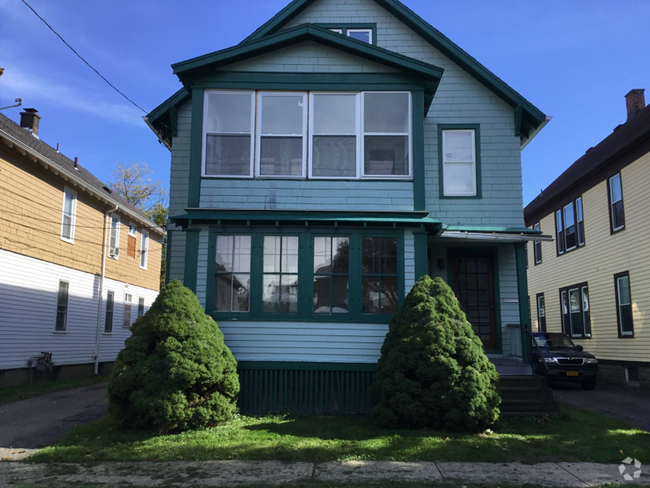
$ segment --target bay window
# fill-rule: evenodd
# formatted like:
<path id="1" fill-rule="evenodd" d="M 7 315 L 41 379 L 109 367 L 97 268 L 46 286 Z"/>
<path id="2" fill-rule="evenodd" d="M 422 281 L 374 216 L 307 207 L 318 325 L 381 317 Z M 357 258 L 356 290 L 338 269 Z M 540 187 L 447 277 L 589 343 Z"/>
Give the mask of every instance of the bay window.
<path id="1" fill-rule="evenodd" d="M 205 94 L 203 176 L 213 177 L 342 179 L 377 178 L 403 179 L 412 177 L 412 135 L 411 94 L 407 92 L 336 92 L 262 92 L 246 91 L 234 92 L 210 90 Z"/>

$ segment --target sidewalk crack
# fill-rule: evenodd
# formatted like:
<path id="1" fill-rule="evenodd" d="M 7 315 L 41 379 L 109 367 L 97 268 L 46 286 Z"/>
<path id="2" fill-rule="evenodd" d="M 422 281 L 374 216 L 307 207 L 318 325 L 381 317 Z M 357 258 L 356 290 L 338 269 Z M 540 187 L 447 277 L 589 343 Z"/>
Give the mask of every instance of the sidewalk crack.
<path id="1" fill-rule="evenodd" d="M 313 466 L 311 479 L 314 481 L 316 480 L 316 471 L 317 463 L 314 463 Z"/>
<path id="2" fill-rule="evenodd" d="M 440 468 L 440 463 L 437 463 L 436 461 L 435 465 L 443 481 L 444 481 L 445 478 L 443 473 L 441 469 Z"/>
<path id="3" fill-rule="evenodd" d="M 564 467 L 559 464 L 560 463 L 555 462 L 554 464 L 562 469 L 569 474 L 575 478 L 586 487 L 591 487 L 592 485 L 583 480 L 573 473 Z"/>

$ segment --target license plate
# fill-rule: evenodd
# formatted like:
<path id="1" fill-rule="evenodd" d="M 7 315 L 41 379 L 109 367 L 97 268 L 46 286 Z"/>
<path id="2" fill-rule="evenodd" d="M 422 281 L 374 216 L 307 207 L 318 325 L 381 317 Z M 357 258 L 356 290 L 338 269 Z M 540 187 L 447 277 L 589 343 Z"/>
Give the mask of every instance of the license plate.
<path id="1" fill-rule="evenodd" d="M 579 376 L 579 372 L 575 371 L 567 371 L 566 374 L 566 376 Z"/>

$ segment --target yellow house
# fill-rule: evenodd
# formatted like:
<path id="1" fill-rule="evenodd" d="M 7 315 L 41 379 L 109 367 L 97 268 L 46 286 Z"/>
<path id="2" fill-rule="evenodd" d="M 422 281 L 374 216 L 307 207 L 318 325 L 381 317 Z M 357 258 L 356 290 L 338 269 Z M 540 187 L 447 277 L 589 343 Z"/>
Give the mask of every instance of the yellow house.
<path id="1" fill-rule="evenodd" d="M 611 134 L 574 163 L 525 208 L 525 225 L 555 236 L 554 242 L 536 243 L 528 249 L 528 284 L 533 330 L 565 333 L 599 359 L 599 375 L 603 381 L 650 388 L 650 321 L 647 315 L 650 309 L 650 219 L 648 211 L 650 200 L 650 107 L 645 107 L 644 90 L 632 90 L 626 96 L 628 117 L 626 122 L 616 127 Z"/>
<path id="2" fill-rule="evenodd" d="M 142 213 L 126 202 L 81 166 L 38 138 L 40 115 L 33 109 L 26 109 L 21 115 L 20 125 L 0 114 L 0 278 L 0 388 L 31 380 L 36 369 L 52 378 L 68 378 L 108 372 L 126 338 L 130 336 L 129 325 L 149 308 L 158 293 L 162 242 L 164 231 L 157 227 Z"/>

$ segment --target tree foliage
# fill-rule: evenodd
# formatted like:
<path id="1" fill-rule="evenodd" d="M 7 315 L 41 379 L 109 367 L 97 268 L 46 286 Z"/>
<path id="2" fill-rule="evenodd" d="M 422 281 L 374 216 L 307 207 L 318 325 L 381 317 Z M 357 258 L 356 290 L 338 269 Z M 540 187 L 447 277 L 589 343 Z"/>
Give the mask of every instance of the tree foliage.
<path id="1" fill-rule="evenodd" d="M 416 283 L 399 310 L 391 319 L 388 333 L 383 344 L 377 372 L 370 393 L 373 406 L 372 414 L 379 423 L 388 427 L 410 427 L 443 429 L 453 431 L 478 431 L 498 421 L 500 399 L 496 387 L 498 375 L 494 366 L 485 355 L 481 341 L 474 333 L 451 288 L 440 278 L 433 280 L 426 275 Z"/>
<path id="2" fill-rule="evenodd" d="M 205 314 L 196 296 L 178 280 L 174 280 L 163 288 L 148 312 L 133 323 L 131 336 L 115 361 L 108 386 L 110 413 L 121 426 L 136 430 L 152 430 L 158 432 L 175 432 L 212 426 L 232 418 L 237 409 L 236 400 L 239 390 L 236 359 L 225 344 L 223 335 L 211 317 Z"/>

